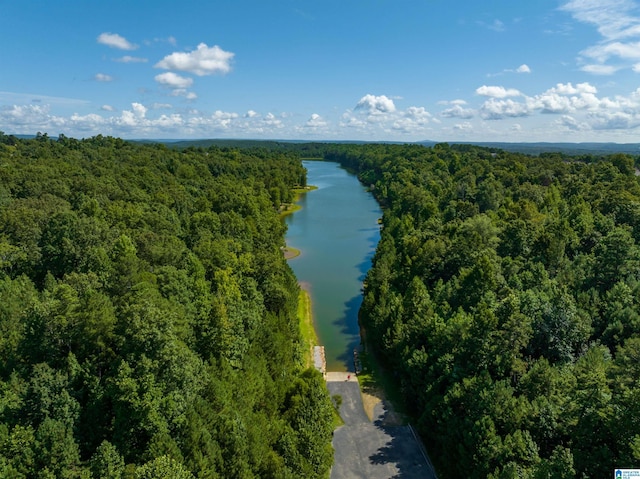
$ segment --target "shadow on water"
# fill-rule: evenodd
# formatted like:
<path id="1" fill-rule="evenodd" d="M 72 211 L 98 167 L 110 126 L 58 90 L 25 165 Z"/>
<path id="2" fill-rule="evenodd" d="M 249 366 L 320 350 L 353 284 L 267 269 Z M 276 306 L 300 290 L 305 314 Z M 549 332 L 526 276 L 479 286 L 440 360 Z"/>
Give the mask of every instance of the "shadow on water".
<path id="1" fill-rule="evenodd" d="M 337 357 L 338 361 L 344 364 L 347 370 L 355 370 L 353 350 L 360 348 L 361 342 L 360 330 L 358 316 L 363 299 L 362 292 L 344 303 L 344 310 L 342 315 L 332 323 L 338 328 L 340 334 L 351 338 L 347 344 L 346 350 Z M 375 252 L 375 248 L 379 239 L 379 228 L 367 228 L 359 231 L 373 231 L 373 234 L 366 239 L 369 246 L 369 251 L 361 263 L 356 266 L 360 274 L 358 280 L 362 283 L 371 267 L 371 261 Z"/>
<path id="2" fill-rule="evenodd" d="M 333 323 L 339 331 L 339 334 L 350 338 L 344 351 L 338 356 L 337 360 L 345 365 L 346 369 L 352 371 L 354 370 L 354 361 L 353 350 L 359 348 L 361 342 L 360 335 L 360 331 L 358 321 L 358 315 L 363 295 L 359 294 L 344 303 L 344 313 L 336 320 Z"/>
<path id="3" fill-rule="evenodd" d="M 358 231 L 366 232 L 370 231 L 373 233 L 368 237 L 366 239 L 367 245 L 367 253 L 364 259 L 361 263 L 357 265 L 358 271 L 361 273 L 358 279 L 360 282 L 364 281 L 367 273 L 371 267 L 372 263 L 372 259 L 375 253 L 376 248 L 380 238 L 380 232 L 378 227 L 371 228 L 365 228 Z"/>

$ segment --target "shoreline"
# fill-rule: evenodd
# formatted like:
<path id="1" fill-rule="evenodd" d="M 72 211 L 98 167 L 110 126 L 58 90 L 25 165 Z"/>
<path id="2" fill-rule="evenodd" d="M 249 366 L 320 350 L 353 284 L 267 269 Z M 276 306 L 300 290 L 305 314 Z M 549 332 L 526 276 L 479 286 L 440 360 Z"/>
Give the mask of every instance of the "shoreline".
<path id="1" fill-rule="evenodd" d="M 314 366 L 314 346 L 320 345 L 315 328 L 312 311 L 312 302 L 309 290 L 310 285 L 306 283 L 299 283 L 300 289 L 298 297 L 298 317 L 302 348 L 306 352 L 302 355 L 303 365 L 305 369 Z"/>
<path id="2" fill-rule="evenodd" d="M 297 204 L 301 195 L 319 188 L 313 185 L 309 185 L 304 188 L 295 188 L 292 190 L 295 194 L 293 203 L 282 204 L 280 210 L 279 215 L 281 219 L 298 211 L 303 207 Z M 286 261 L 287 260 L 293 259 L 301 255 L 301 250 L 300 250 L 289 245 L 285 245 L 281 250 L 282 250 Z"/>

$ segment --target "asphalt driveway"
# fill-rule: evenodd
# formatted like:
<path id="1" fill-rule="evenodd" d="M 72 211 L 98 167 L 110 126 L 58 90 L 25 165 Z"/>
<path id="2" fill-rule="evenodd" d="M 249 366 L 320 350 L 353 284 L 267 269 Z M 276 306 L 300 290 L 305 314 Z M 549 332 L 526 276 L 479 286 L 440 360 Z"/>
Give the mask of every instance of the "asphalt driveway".
<path id="1" fill-rule="evenodd" d="M 342 398 L 340 414 L 345 424 L 334 431 L 333 442 L 335 453 L 331 479 L 351 479 L 355 478 L 372 479 L 402 479 L 417 478 L 436 479 L 436 476 L 428 460 L 414 436 L 410 426 L 386 426 L 384 419 L 386 411 L 382 402 L 375 407 L 373 422 L 369 420 L 364 410 L 357 377 L 352 373 L 328 373 L 327 386 L 331 396 L 339 394 Z"/>

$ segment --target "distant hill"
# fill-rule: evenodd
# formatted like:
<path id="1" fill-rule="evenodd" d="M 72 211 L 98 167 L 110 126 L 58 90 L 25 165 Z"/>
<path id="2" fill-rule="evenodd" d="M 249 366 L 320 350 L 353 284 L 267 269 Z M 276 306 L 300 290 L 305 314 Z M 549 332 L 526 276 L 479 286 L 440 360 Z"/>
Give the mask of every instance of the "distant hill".
<path id="1" fill-rule="evenodd" d="M 608 155 L 616 153 L 624 153 L 640 157 L 640 143 L 603 143 L 593 142 L 575 143 L 563 142 L 559 143 L 549 142 L 455 142 L 442 142 L 431 140 L 424 140 L 415 143 L 428 147 L 441 143 L 472 145 L 536 156 L 542 153 L 560 152 L 569 155 Z M 312 153 L 322 145 L 333 144 L 405 144 L 414 142 L 375 141 L 347 140 L 323 140 L 319 141 L 297 140 L 276 140 L 240 139 L 199 139 L 195 140 L 181 139 L 130 139 L 135 143 L 161 143 L 173 149 L 185 149 L 190 147 L 205 148 L 216 146 L 222 148 L 256 148 L 297 150 L 302 153 Z M 32 139 L 37 135 L 13 135 L 21 139 Z M 50 139 L 55 139 L 58 137 L 53 135 Z"/>
<path id="2" fill-rule="evenodd" d="M 624 153 L 634 155 L 640 155 L 640 143 L 629 143 L 625 144 L 615 143 L 598 143 L 594 142 L 584 143 L 554 143 L 550 142 L 522 143 L 484 142 L 451 142 L 451 144 L 468 144 L 514 152 L 532 155 L 538 155 L 541 153 L 560 152 L 571 155 L 594 154 L 601 154 L 606 155 L 616 153 Z M 418 143 L 427 146 L 432 146 L 438 142 L 426 140 Z"/>
<path id="3" fill-rule="evenodd" d="M 557 143 L 547 142 L 525 143 L 491 142 L 448 142 L 452 144 L 466 144 L 526 154 L 536 156 L 542 153 L 559 152 L 570 155 L 582 155 L 586 154 L 601 155 L 607 155 L 615 153 L 622 153 L 634 155 L 640 155 L 640 143 L 598 143 L 594 142 L 584 143 Z M 205 148 L 214 145 L 220 147 L 243 148 L 265 148 L 269 149 L 280 148 L 300 150 L 301 145 L 303 150 L 313 146 L 327 144 L 352 144 L 383 143 L 396 144 L 401 142 L 342 141 L 314 141 L 292 140 L 255 140 L 233 139 L 204 139 L 202 140 L 158 140 L 170 147 L 180 149 L 191 147 L 201 147 Z M 429 147 L 441 142 L 425 140 L 416 143 Z"/>

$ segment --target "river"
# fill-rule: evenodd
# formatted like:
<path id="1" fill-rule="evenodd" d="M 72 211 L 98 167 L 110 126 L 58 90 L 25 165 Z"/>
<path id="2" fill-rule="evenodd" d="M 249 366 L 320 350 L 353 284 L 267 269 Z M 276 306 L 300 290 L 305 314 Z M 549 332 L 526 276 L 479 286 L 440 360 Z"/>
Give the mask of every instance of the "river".
<path id="1" fill-rule="evenodd" d="M 328 371 L 342 371 L 353 370 L 353 349 L 359 346 L 360 340 L 358 321 L 358 311 L 362 302 L 362 282 L 371 265 L 371 260 L 380 236 L 378 221 L 382 213 L 376 201 L 355 176 L 349 173 L 336 163 L 317 161 L 303 161 L 308 172 L 307 183 L 318 188 L 300 196 L 298 203 L 302 208 L 285 218 L 289 229 L 286 236 L 287 244 L 302 251 L 300 255 L 288 262 L 300 282 L 310 293 L 315 327 L 320 343 L 324 346 Z"/>

